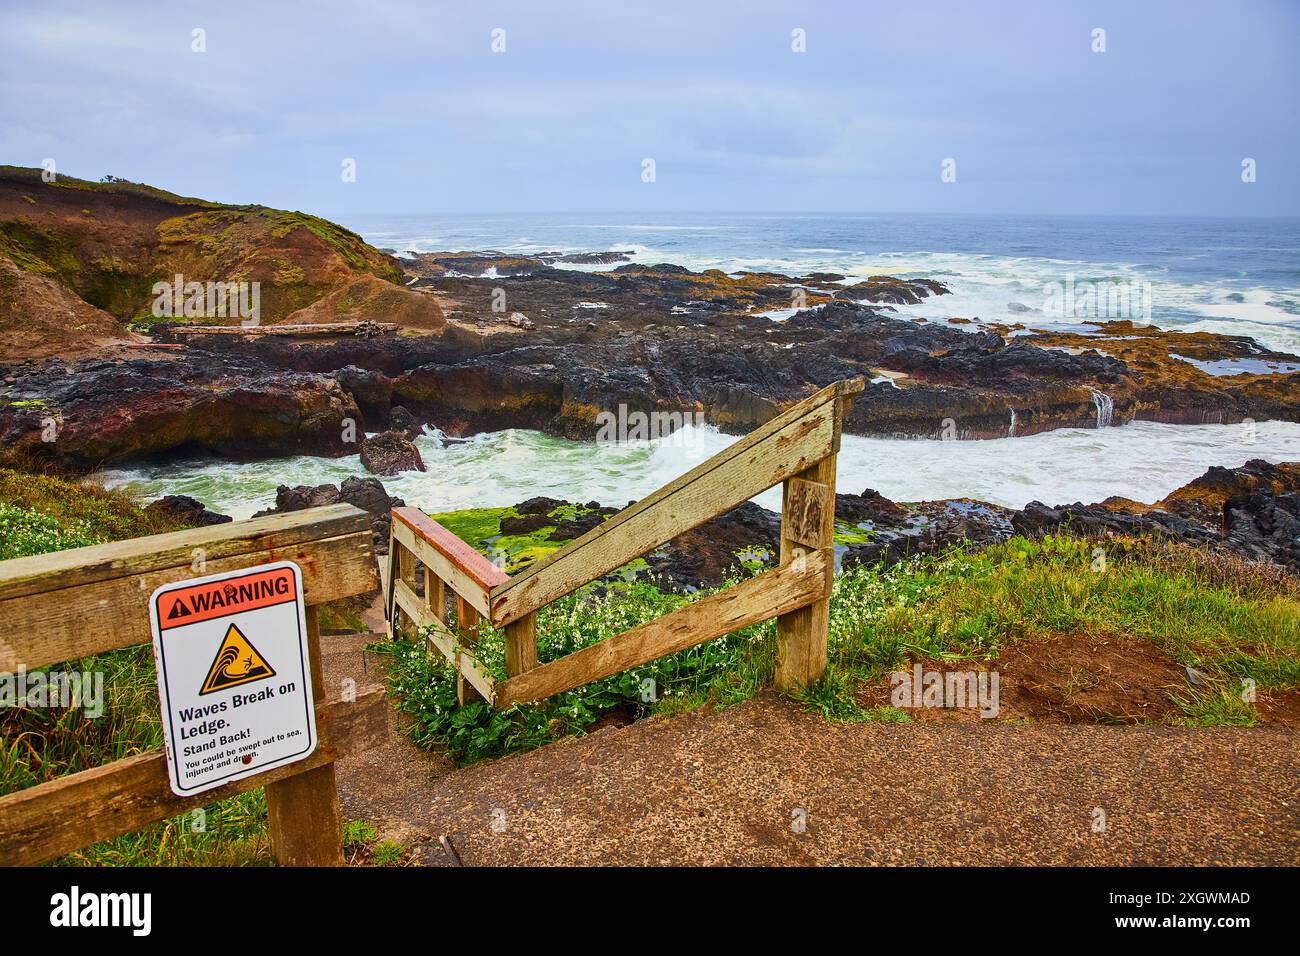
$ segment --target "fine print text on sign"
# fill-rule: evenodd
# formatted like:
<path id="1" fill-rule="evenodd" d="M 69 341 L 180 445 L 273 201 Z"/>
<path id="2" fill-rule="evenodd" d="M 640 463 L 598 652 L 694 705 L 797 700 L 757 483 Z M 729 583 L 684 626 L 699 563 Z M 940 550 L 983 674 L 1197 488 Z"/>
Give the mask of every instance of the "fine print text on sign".
<path id="1" fill-rule="evenodd" d="M 300 570 L 296 564 L 286 561 L 165 585 L 155 591 L 149 604 L 171 790 L 183 797 L 308 757 L 317 744 Z"/>

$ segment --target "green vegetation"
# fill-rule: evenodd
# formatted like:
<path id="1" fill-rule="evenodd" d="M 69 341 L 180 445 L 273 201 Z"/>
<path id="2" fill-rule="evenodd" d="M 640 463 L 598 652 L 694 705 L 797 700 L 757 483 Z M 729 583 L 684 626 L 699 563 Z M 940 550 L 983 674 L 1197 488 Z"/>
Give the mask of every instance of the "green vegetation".
<path id="1" fill-rule="evenodd" d="M 173 521 L 138 508 L 129 497 L 87 483 L 75 483 L 50 476 L 0 469 L 0 560 L 95 544 L 102 542 L 175 530 L 178 526 Z"/>
<path id="2" fill-rule="evenodd" d="M 512 573 L 540 560 L 568 542 L 550 540 L 549 536 L 563 518 L 578 517 L 572 506 L 553 509 L 549 514 L 556 521 L 527 534 L 500 534 L 500 521 L 506 517 L 519 517 L 514 508 L 483 508 L 437 514 L 430 516 L 462 539 L 491 557 L 503 560 L 505 571 Z"/>
<path id="3" fill-rule="evenodd" d="M 1006 647 L 1063 634 L 1111 634 L 1149 643 L 1169 659 L 1204 671 L 1208 684 L 1175 699 L 1181 724 L 1237 725 L 1257 722 L 1256 708 L 1240 699 L 1241 679 L 1253 679 L 1262 693 L 1300 687 L 1300 599 L 1294 581 L 1262 573 L 1259 568 L 1185 549 L 1127 540 L 1092 541 L 1052 536 L 1039 542 L 1018 538 L 979 554 L 952 553 L 888 567 L 853 567 L 837 577 L 832 591 L 828 675 L 797 696 L 809 709 L 835 721 L 907 721 L 905 712 L 864 703 L 865 692 L 911 660 L 994 662 Z M 413 720 L 407 730 L 420 745 L 444 747 L 461 764 L 536 746 L 614 720 L 682 712 L 700 706 L 726 706 L 749 697 L 773 682 L 775 625 L 769 621 L 535 704 L 496 711 L 479 702 L 457 708 L 455 672 L 435 653 L 425 654 L 419 641 L 377 645 L 390 657 L 390 687 Z M 538 615 L 539 660 L 544 663 L 673 610 L 698 597 L 664 593 L 647 580 L 590 586 L 549 606 Z M 505 678 L 501 635 L 485 628 L 475 653 L 495 680 Z M 1099 546 L 1105 550 L 1105 569 L 1095 571 Z M 465 518 L 481 529 L 485 514 Z"/>
<path id="4" fill-rule="evenodd" d="M 350 864 L 368 865 L 386 867 L 411 865 L 411 850 L 399 842 L 391 840 L 380 840 L 376 829 L 369 821 L 359 820 L 345 823 L 342 830 L 342 841 L 345 860 Z"/>
<path id="5" fill-rule="evenodd" d="M 1251 725 L 1261 718 L 1255 704 L 1242 700 L 1241 680 L 1254 680 L 1263 696 L 1300 688 L 1300 585 L 1283 574 L 1191 549 L 1123 539 L 1092 541 L 1059 536 L 1036 542 L 1018 538 L 978 554 L 954 552 L 887 567 L 854 567 L 837 576 L 831 595 L 829 669 L 823 680 L 795 695 L 805 707 L 831 721 L 908 721 L 908 713 L 876 703 L 889 673 L 913 660 L 991 664 L 1007 649 L 1062 635 L 1113 635 L 1150 645 L 1170 660 L 1198 669 L 1204 679 L 1174 694 L 1171 722 L 1212 726 Z M 772 685 L 776 624 L 768 621 L 535 704 L 497 711 L 480 702 L 457 706 L 455 672 L 420 641 L 381 642 L 391 690 L 417 744 L 444 749 L 461 765 L 522 750 L 613 722 L 735 704 Z M 138 646 L 60 665 L 59 669 L 104 673 L 104 716 L 91 719 L 79 705 L 57 710 L 11 706 L 0 713 L 0 794 L 162 746 L 150 648 Z M 142 511 L 124 496 L 57 478 L 0 470 L 0 556 L 8 558 L 172 529 L 165 519 Z M 264 795 L 255 791 L 70 854 L 59 863 L 127 865 L 262 864 L 271 862 Z M 667 592 L 648 578 L 598 581 L 539 612 L 539 660 L 553 660 L 683 606 L 702 596 Z M 434 517 L 487 552 L 497 547 L 517 564 L 550 552 L 564 544 L 547 540 L 552 524 L 526 535 L 499 536 L 500 521 L 511 509 L 477 509 Z M 345 826 L 344 839 L 350 861 L 384 866 L 410 864 L 410 850 L 380 838 L 373 825 L 360 820 Z M 485 626 L 476 653 L 494 679 L 505 678 L 502 635 Z M 353 607 L 334 611 L 341 626 L 359 627 Z M 761 554 L 742 561 L 741 575 L 762 570 Z M 556 510 L 556 522 L 581 512 Z"/>
<path id="6" fill-rule="evenodd" d="M 163 747 L 151 646 L 139 645 L 43 669 L 82 673 L 103 673 L 103 714 L 92 718 L 79 704 L 63 709 L 17 706 L 0 708 L 0 794 L 7 794 L 55 778 Z M 177 529 L 176 523 L 139 509 L 128 497 L 89 485 L 0 468 L 0 560 Z M 73 865 L 232 865 L 270 862 L 264 794 L 257 790 L 215 804 L 204 811 L 183 815 L 69 854 L 58 863 Z"/>

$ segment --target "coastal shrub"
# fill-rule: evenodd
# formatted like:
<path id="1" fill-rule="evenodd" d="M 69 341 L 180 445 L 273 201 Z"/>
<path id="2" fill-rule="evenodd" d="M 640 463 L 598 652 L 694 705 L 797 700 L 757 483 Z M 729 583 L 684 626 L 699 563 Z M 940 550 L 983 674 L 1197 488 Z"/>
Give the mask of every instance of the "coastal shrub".
<path id="1" fill-rule="evenodd" d="M 96 543 L 100 540 L 82 522 L 64 526 L 55 518 L 44 513 L 15 506 L 5 501 L 0 501 L 0 560 L 46 553 L 63 549 L 81 547 Z"/>
<path id="2" fill-rule="evenodd" d="M 768 621 L 533 704 L 497 710 L 480 701 L 457 707 L 456 673 L 437 651 L 425 652 L 420 633 L 411 641 L 382 642 L 371 647 L 387 656 L 389 687 L 399 709 L 412 717 L 407 731 L 420 745 L 444 747 L 453 760 L 461 764 L 538 746 L 567 735 L 585 732 L 604 721 L 626 721 L 655 714 L 673 713 L 707 704 L 721 706 L 749 697 L 773 678 L 776 626 Z M 662 590 L 649 580 L 638 580 L 585 588 L 554 602 L 538 614 L 538 660 L 543 664 L 667 613 L 695 598 Z M 505 680 L 504 643 L 501 633 L 483 626 L 475 654 L 494 680 Z"/>
<path id="3" fill-rule="evenodd" d="M 172 519 L 139 508 L 128 495 L 87 482 L 75 482 L 52 476 L 0 468 L 0 553 L 4 558 L 19 557 L 173 530 L 183 526 Z"/>

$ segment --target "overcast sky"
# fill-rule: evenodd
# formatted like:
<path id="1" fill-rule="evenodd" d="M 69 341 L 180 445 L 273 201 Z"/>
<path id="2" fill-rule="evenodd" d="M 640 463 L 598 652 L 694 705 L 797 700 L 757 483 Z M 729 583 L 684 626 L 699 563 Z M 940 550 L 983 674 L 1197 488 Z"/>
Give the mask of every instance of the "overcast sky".
<path id="1" fill-rule="evenodd" d="M 94 180 L 107 173 L 206 198 L 308 210 L 330 216 L 407 212 L 681 210 L 1300 215 L 1300 2 L 1273 2 L 856 2 L 463 2 L 80 2 L 0 0 L 0 162 L 33 166 L 52 156 L 62 172 Z M 1242 183 L 1242 159 L 1256 160 L 1257 182 Z M 946 158 L 955 159 L 956 183 L 940 181 Z M 206 53 L 192 53 L 194 29 L 205 30 Z M 806 31 L 806 53 L 792 52 L 794 29 Z M 356 182 L 342 182 L 342 162 L 356 160 Z M 1095 28 L 1105 29 L 1105 53 L 1093 52 Z M 655 182 L 641 181 L 646 158 L 655 160 Z M 497 28 L 504 30 L 505 52 L 491 49 Z"/>

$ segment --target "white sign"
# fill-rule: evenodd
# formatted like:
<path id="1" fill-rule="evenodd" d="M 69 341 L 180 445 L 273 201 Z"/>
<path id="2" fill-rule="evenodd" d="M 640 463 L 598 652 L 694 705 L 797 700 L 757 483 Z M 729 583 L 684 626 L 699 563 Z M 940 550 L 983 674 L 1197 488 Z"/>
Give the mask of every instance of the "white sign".
<path id="1" fill-rule="evenodd" d="M 317 744 L 300 568 L 286 561 L 164 585 L 150 599 L 150 613 L 169 776 L 173 792 L 184 797 L 308 757 Z"/>

